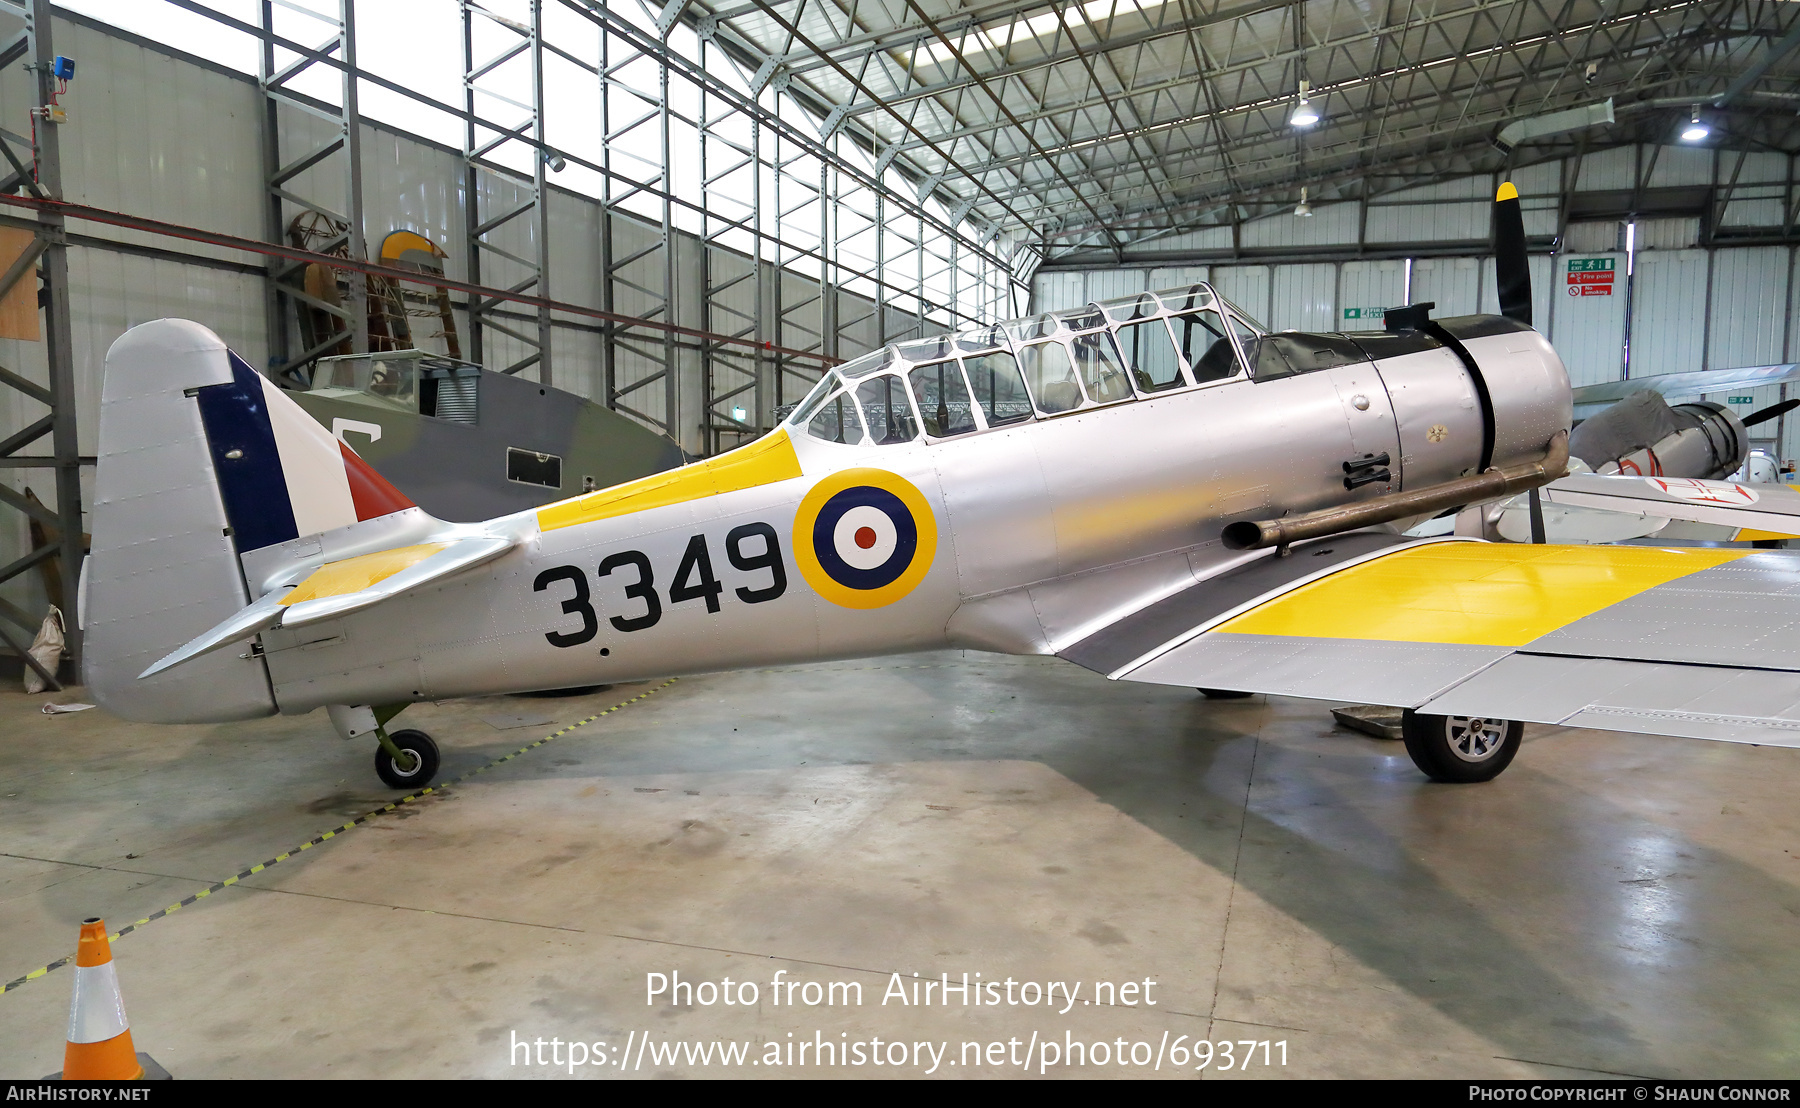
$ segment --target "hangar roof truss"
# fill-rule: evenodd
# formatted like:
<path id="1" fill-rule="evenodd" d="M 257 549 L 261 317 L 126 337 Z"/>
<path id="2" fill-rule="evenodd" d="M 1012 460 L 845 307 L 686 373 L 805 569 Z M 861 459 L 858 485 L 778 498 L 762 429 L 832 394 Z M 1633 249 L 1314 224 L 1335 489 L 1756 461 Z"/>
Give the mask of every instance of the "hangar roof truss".
<path id="1" fill-rule="evenodd" d="M 1046 256 L 1116 250 L 1197 228 L 1231 225 L 1294 204 L 1303 185 L 1315 202 L 1373 196 L 1458 175 L 1492 172 L 1586 148 L 1666 140 L 1696 106 L 1717 111 L 1724 142 L 1761 149 L 1794 150 L 1800 94 L 1800 4 L 1761 0 L 1032 0 L 991 3 L 925 0 L 669 0 L 669 9 L 817 99 L 826 129 L 851 128 L 878 156 L 989 225 L 1037 245 Z M 1610 98 L 1618 122 L 1504 149 L 1494 140 L 1505 123 Z M 1301 81 L 1308 80 L 1321 123 L 1302 132 L 1289 123 Z"/>

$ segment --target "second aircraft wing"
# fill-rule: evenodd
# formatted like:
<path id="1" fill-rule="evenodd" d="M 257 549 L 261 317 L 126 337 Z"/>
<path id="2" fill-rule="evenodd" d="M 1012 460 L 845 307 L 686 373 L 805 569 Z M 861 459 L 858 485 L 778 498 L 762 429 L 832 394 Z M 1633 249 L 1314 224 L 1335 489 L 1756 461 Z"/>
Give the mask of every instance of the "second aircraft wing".
<path id="1" fill-rule="evenodd" d="M 1739 528 L 1738 539 L 1800 537 L 1800 491 L 1784 484 L 1742 484 L 1728 481 L 1613 475 L 1583 474 L 1568 475 L 1543 487 L 1543 498 L 1552 504 L 1609 510 L 1630 515 L 1659 517 Z"/>

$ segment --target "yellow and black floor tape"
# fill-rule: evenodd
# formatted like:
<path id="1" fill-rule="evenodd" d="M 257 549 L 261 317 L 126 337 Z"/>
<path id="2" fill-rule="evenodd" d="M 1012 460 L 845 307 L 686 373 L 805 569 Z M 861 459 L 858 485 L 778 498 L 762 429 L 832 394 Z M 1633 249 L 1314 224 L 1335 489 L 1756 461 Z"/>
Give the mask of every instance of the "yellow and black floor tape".
<path id="1" fill-rule="evenodd" d="M 448 781 L 416 791 L 332 829 L 324 832 L 290 850 L 231 876 L 111 933 L 108 940 L 114 941 L 236 883 L 317 846 L 372 819 L 431 794 L 442 791 L 504 764 L 569 733 L 645 699 L 674 683 L 677 679 L 671 678 L 647 691 L 560 729 L 510 753 Z M 77 955 L 71 954 L 29 972 L 0 986 L 1 995 L 73 962 Z"/>

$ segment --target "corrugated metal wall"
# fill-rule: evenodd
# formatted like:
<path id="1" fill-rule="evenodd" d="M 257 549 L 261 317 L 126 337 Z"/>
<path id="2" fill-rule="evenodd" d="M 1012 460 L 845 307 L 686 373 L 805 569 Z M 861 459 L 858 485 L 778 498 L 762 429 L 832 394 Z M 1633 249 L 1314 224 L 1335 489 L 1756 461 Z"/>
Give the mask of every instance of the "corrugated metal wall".
<path id="1" fill-rule="evenodd" d="M 1337 329 L 1363 330 L 1380 328 L 1382 313 L 1387 308 L 1403 304 L 1405 297 L 1405 265 L 1399 260 L 1359 261 L 1342 263 L 1338 282 Z"/>
<path id="2" fill-rule="evenodd" d="M 1413 265 L 1411 300 L 1416 303 L 1432 302 L 1436 304 L 1435 314 L 1441 316 L 1475 314 L 1481 310 L 1483 282 L 1492 283 L 1488 268 L 1474 258 L 1432 258 L 1416 260 Z"/>
<path id="3" fill-rule="evenodd" d="M 1790 250 L 1783 247 L 1765 247 L 1714 251 L 1707 367 L 1771 364 L 1782 361 Z"/>
<path id="4" fill-rule="evenodd" d="M 1326 264 L 1275 266 L 1272 283 L 1270 315 L 1265 318 L 1270 326 L 1305 331 L 1327 331 L 1339 329 L 1335 311 L 1337 266 Z"/>
<path id="5" fill-rule="evenodd" d="M 1359 205 L 1352 203 L 1314 204 L 1312 216 L 1303 218 L 1291 216 L 1260 219 L 1244 223 L 1241 234 L 1242 246 L 1252 249 L 1356 243 L 1358 236 Z"/>
<path id="6" fill-rule="evenodd" d="M 1375 243 L 1437 241 L 1449 242 L 1479 240 L 1487 237 L 1489 222 L 1489 185 L 1486 178 L 1466 178 L 1403 191 L 1387 196 L 1370 206 L 1367 221 L 1367 241 Z"/>
<path id="7" fill-rule="evenodd" d="M 59 19 L 54 33 L 59 51 L 82 61 L 81 81 L 64 100 L 72 118 L 62 133 L 66 195 L 73 201 L 218 229 L 232 234 L 260 236 L 258 187 L 261 174 L 255 86 Z M 261 280 L 240 272 L 78 247 L 69 249 L 70 303 L 81 453 L 95 452 L 100 378 L 107 348 L 130 326 L 172 314 L 200 318 L 257 365 L 267 360 Z M 48 384 L 44 344 L 0 340 L 0 365 L 40 384 Z M 22 66 L 0 71 L 0 115 L 23 122 L 31 96 Z M 18 512 L 0 512 L 0 565 L 30 550 L 26 521 Z M 0 426 L 22 428 L 45 413 L 42 406 L 9 389 L 0 391 Z M 0 596 L 35 614 L 46 605 L 38 575 L 31 572 L 0 586 Z M 70 232 L 160 247 L 169 243 L 153 236 L 71 220 Z M 6 483 L 55 502 L 50 471 L 12 470 Z M 184 243 L 187 252 L 242 261 L 235 252 Z M 92 469 L 83 469 L 84 503 L 92 503 Z"/>
<path id="8" fill-rule="evenodd" d="M 1254 320 L 1268 325 L 1270 305 L 1270 267 L 1262 265 L 1244 265 L 1240 266 L 1215 266 L 1211 272 L 1211 282 L 1219 294 L 1251 316 Z"/>
<path id="9" fill-rule="evenodd" d="M 1648 250 L 1637 259 L 1633 285 L 1631 372 L 1635 377 L 1700 368 L 1705 348 L 1707 265 L 1705 252 L 1697 250 Z M 1606 380 L 1616 379 L 1616 371 Z"/>
<path id="10" fill-rule="evenodd" d="M 1557 257 L 1549 283 L 1553 304 L 1550 308 L 1548 335 L 1568 369 L 1571 381 L 1576 387 L 1619 379 L 1623 366 L 1627 296 L 1625 292 L 1627 263 L 1625 254 L 1600 253 Z M 1589 288 L 1570 279 L 1590 275 L 1594 269 L 1572 269 L 1571 266 L 1608 266 L 1614 278 L 1607 295 L 1570 295 L 1571 290 Z"/>

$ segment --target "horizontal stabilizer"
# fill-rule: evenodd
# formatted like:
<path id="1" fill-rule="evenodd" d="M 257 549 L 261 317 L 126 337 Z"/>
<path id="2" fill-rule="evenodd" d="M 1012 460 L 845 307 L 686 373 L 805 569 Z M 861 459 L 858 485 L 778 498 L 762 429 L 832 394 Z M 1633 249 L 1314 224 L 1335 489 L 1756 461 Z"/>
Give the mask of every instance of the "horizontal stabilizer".
<path id="1" fill-rule="evenodd" d="M 138 676 L 141 680 L 227 645 L 242 641 L 277 624 L 285 611 L 281 604 L 290 590 L 283 588 L 271 593 L 159 660 Z"/>
<path id="2" fill-rule="evenodd" d="M 224 646 L 271 629 L 297 627 L 353 613 L 498 558 L 517 544 L 515 540 L 488 534 L 390 549 L 327 563 L 299 582 L 279 585 L 273 591 L 165 657 L 138 676 L 143 679 Z"/>
<path id="3" fill-rule="evenodd" d="M 1631 514 L 1758 530 L 1778 535 L 1800 535 L 1800 492 L 1781 484 L 1751 484 L 1683 478 L 1636 477 L 1615 475 L 1574 474 L 1546 485 L 1541 494 L 1552 504 L 1601 509 Z"/>
<path id="4" fill-rule="evenodd" d="M 515 545 L 514 540 L 493 536 L 478 536 L 445 543 L 430 543 L 369 554 L 322 566 L 296 588 L 284 603 L 289 606 L 280 626 L 291 628 L 349 614 L 499 557 Z"/>

